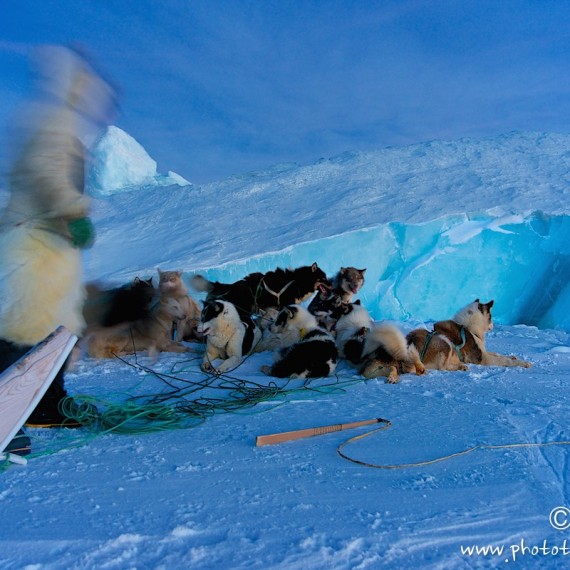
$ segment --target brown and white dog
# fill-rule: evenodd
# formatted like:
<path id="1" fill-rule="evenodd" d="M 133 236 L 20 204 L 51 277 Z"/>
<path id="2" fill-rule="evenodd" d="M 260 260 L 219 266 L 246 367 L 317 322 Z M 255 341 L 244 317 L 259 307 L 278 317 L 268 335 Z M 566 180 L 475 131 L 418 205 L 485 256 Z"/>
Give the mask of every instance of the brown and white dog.
<path id="1" fill-rule="evenodd" d="M 339 353 L 351 363 L 359 366 L 359 373 L 367 378 L 386 377 L 388 383 L 396 383 L 400 380 L 399 373 L 409 373 L 422 374 L 426 371 L 419 359 L 419 355 L 415 347 L 408 345 L 403 334 L 395 325 L 388 323 L 377 324 L 372 321 L 368 312 L 365 308 L 357 304 L 343 305 L 344 314 L 336 322 L 336 341 Z"/>
<path id="2" fill-rule="evenodd" d="M 491 311 L 494 301 L 482 303 L 477 299 L 462 309 L 450 320 L 436 322 L 431 333 L 424 329 L 416 329 L 407 334 L 407 340 L 409 344 L 415 346 L 426 368 L 444 370 L 466 370 L 468 363 L 490 366 L 506 366 L 511 367 L 518 366 L 528 368 L 533 364 L 513 356 L 500 355 L 486 350 L 485 334 L 493 328 Z"/>

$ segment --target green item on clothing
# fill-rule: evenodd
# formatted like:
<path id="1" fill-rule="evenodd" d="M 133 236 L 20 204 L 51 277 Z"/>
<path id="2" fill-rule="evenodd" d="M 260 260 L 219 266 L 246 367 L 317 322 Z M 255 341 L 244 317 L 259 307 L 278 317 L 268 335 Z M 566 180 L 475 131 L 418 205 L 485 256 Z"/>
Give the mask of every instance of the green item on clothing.
<path id="1" fill-rule="evenodd" d="M 95 229 L 89 217 L 83 217 L 81 218 L 74 219 L 68 222 L 68 227 L 72 240 L 73 247 L 84 249 L 90 248 L 94 244 L 95 238 Z"/>

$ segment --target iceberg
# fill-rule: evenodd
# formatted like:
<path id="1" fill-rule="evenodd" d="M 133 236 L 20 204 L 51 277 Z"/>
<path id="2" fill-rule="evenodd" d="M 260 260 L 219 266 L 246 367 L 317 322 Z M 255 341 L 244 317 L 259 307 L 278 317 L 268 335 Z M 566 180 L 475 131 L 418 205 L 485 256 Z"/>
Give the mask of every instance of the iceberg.
<path id="1" fill-rule="evenodd" d="M 170 172 L 166 175 L 160 175 L 157 171 L 157 163 L 137 141 L 124 131 L 115 126 L 109 126 L 106 130 L 93 145 L 91 159 L 86 180 L 87 193 L 93 196 L 102 197 L 138 187 L 179 185 L 183 186 L 191 184 L 178 174 Z"/>

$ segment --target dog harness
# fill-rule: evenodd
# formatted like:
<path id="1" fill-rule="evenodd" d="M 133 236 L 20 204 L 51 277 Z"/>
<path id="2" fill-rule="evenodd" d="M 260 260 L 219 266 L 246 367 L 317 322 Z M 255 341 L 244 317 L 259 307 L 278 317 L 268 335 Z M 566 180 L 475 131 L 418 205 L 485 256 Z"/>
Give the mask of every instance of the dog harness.
<path id="1" fill-rule="evenodd" d="M 259 284 L 264 286 L 262 287 L 269 293 L 277 299 L 277 306 L 281 306 L 280 300 L 280 296 L 294 283 L 294 280 L 289 281 L 282 289 L 278 292 L 273 291 L 266 283 L 264 277 Z"/>
<path id="2" fill-rule="evenodd" d="M 457 345 L 453 345 L 460 362 L 464 362 L 464 357 L 461 351 L 465 346 L 466 342 L 465 328 L 461 325 L 460 330 L 461 343 Z M 428 347 L 434 335 L 444 336 L 433 329 L 427 336 L 419 356 L 421 362 L 423 362 L 424 357 Z"/>

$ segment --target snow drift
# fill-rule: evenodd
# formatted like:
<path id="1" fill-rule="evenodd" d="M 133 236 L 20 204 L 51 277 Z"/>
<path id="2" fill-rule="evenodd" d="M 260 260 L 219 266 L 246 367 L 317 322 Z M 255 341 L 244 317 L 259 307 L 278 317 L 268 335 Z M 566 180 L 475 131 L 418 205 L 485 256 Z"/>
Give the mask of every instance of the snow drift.
<path id="1" fill-rule="evenodd" d="M 367 153 L 347 153 L 303 168 L 288 163 L 205 186 L 179 185 L 165 186 L 169 177 L 157 177 L 155 164 L 135 140 L 111 130 L 104 145 L 96 147 L 94 157 L 100 179 L 113 181 L 91 188 L 91 193 L 104 199 L 95 200 L 94 218 L 102 230 L 89 260 L 88 277 L 123 280 L 167 266 L 191 273 L 199 270 L 212 279 L 234 281 L 249 272 L 317 262 L 331 275 L 344 265 L 367 267 L 367 280 L 361 297 L 375 319 L 428 320 L 447 318 L 472 299 L 496 300 L 495 318 L 499 323 L 570 329 L 570 276 L 567 203 L 570 196 L 570 135 L 516 133 L 494 138 L 428 143 Z M 120 229 L 113 222 L 119 213 L 129 213 Z M 168 253 L 153 244 L 169 241 Z"/>

